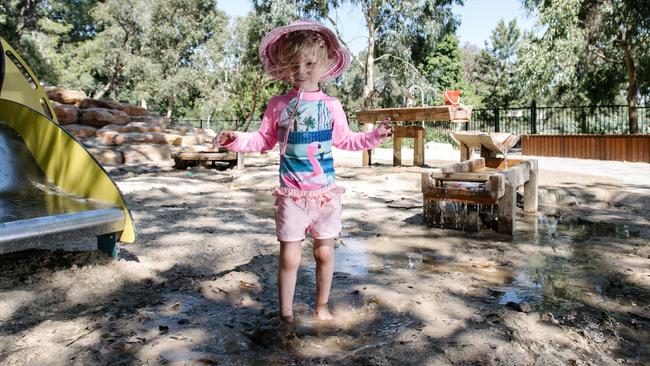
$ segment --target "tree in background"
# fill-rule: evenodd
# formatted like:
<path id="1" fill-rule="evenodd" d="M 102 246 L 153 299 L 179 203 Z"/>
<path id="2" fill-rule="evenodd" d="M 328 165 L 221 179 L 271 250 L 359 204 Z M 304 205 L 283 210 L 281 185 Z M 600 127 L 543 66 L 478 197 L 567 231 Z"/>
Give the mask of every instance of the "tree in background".
<path id="1" fill-rule="evenodd" d="M 650 88 L 650 71 L 647 66 L 650 59 L 650 49 L 646 46 L 650 30 L 650 2 L 643 0 L 544 0 L 524 0 L 524 6 L 538 16 L 544 31 L 540 37 L 531 37 L 525 44 L 524 66 L 530 76 L 528 85 L 533 89 L 541 91 L 547 95 L 581 94 L 592 103 L 611 102 L 620 91 L 624 92 L 629 110 L 629 133 L 637 133 L 638 127 L 636 106 L 642 90 L 645 95 Z"/>
<path id="2" fill-rule="evenodd" d="M 57 62 L 63 46 L 71 43 L 83 41 L 92 37 L 95 33 L 95 24 L 90 13 L 97 0 L 32 0 L 26 1 L 10 0 L 0 2 L 0 35 L 8 41 L 25 59 L 29 60 L 30 67 L 39 77 L 42 82 L 56 85 L 63 70 Z"/>
<path id="3" fill-rule="evenodd" d="M 124 0 L 109 0 L 98 4 L 92 13 L 97 29 L 97 33 L 92 39 L 74 44 L 67 48 L 65 53 L 68 72 L 62 79 L 62 86 L 68 86 L 75 83 L 94 98 L 99 99 L 110 93 L 114 96 L 123 90 L 128 78 L 137 76 L 128 73 L 131 65 L 135 62 L 134 58 L 140 56 L 144 31 L 143 26 L 144 22 L 145 6 L 142 1 Z M 80 86 L 78 81 L 88 75 L 92 76 L 91 80 L 85 81 Z"/>
<path id="4" fill-rule="evenodd" d="M 354 60 L 363 72 L 364 80 L 362 99 L 364 108 L 370 108 L 376 105 L 377 82 L 382 88 L 383 104 L 396 104 L 396 94 L 403 95 L 405 87 L 414 84 L 417 79 L 418 84 L 431 83 L 422 74 L 419 68 L 414 64 L 411 52 L 414 44 L 418 41 L 428 45 L 432 39 L 439 39 L 450 24 L 454 24 L 451 9 L 452 0 L 401 1 L 395 0 L 351 0 L 347 1 L 303 0 L 302 4 L 306 13 L 330 21 L 341 40 L 340 27 L 335 16 L 336 10 L 341 8 L 345 2 L 358 7 L 365 22 L 366 28 L 367 49 L 360 55 L 352 55 Z M 381 70 L 382 76 L 378 78 L 376 66 L 380 63 L 384 64 Z M 396 80 L 406 81 L 405 85 L 395 84 Z"/>
<path id="5" fill-rule="evenodd" d="M 467 43 L 460 48 L 460 53 L 463 64 L 463 84 L 461 88 L 462 92 L 462 100 L 464 104 L 470 105 L 476 108 L 483 107 L 483 102 L 481 97 L 479 94 L 479 86 L 481 74 L 479 68 L 479 58 L 480 50 L 477 46 Z"/>
<path id="6" fill-rule="evenodd" d="M 485 49 L 481 50 L 477 59 L 478 63 L 477 78 L 484 105 L 488 107 L 506 107 L 525 103 L 524 93 L 520 82 L 521 78 L 517 69 L 519 46 L 522 38 L 521 33 L 514 19 L 507 24 L 502 18 L 493 31 L 488 42 L 486 40 Z"/>
<path id="7" fill-rule="evenodd" d="M 149 22 L 145 32 L 144 43 L 145 50 L 144 55 L 157 65 L 157 74 L 150 85 L 152 92 L 156 97 L 155 102 L 165 101 L 166 116 L 171 117 L 173 113 L 174 102 L 177 98 L 186 101 L 196 94 L 194 89 L 195 83 L 199 76 L 192 67 L 196 54 L 202 51 L 202 46 L 214 35 L 223 31 L 227 26 L 227 19 L 224 13 L 216 9 L 216 4 L 211 0 L 155 0 L 149 2 Z"/>

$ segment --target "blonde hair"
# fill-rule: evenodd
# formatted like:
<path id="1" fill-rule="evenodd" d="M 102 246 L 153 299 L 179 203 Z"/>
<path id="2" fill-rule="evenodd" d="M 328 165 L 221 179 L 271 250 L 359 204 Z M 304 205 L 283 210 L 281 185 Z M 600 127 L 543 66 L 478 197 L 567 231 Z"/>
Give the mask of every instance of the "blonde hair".
<path id="1" fill-rule="evenodd" d="M 287 34 L 282 38 L 277 50 L 278 61 L 276 65 L 277 71 L 286 79 L 291 80 L 296 66 L 299 64 L 300 56 L 305 55 L 313 56 L 319 67 L 325 68 L 330 65 L 336 56 L 335 51 L 328 43 L 322 35 L 313 31 L 306 30 L 292 32 Z"/>

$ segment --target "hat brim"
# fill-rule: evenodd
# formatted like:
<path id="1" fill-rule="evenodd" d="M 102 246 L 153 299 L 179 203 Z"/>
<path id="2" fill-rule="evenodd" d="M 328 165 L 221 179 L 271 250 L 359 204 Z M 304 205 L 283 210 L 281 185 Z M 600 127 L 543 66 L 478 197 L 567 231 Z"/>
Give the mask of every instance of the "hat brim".
<path id="1" fill-rule="evenodd" d="M 277 52 L 280 39 L 286 34 L 297 31 L 313 31 L 322 35 L 324 39 L 333 50 L 335 56 L 332 62 L 321 77 L 321 81 L 332 80 L 342 75 L 346 70 L 350 62 L 350 54 L 347 48 L 343 47 L 334 33 L 327 27 L 317 21 L 309 19 L 303 19 L 292 22 L 291 24 L 273 29 L 265 36 L 261 42 L 258 50 L 264 69 L 273 77 L 280 80 L 291 81 L 283 74 L 278 66 L 278 56 Z"/>

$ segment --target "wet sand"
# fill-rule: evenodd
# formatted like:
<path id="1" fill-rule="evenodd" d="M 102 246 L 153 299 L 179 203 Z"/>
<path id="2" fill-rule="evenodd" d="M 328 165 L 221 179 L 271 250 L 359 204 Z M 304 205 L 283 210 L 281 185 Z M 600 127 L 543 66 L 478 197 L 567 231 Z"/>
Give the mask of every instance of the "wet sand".
<path id="1" fill-rule="evenodd" d="M 93 242 L 63 243 L 58 251 L 33 251 L 0 256 L 0 365 L 173 364 L 280 364 L 575 365 L 650 364 L 650 193 L 650 164 L 540 160 L 540 214 L 519 216 L 514 237 L 498 234 L 484 227 L 477 233 L 423 225 L 419 168 L 389 166 L 390 152 L 378 151 L 378 166 L 360 168 L 360 154 L 337 154 L 337 182 L 346 188 L 343 213 L 344 230 L 335 250 L 335 275 L 330 304 L 337 319 L 327 325 L 314 320 L 314 267 L 310 240 L 305 241 L 295 300 L 296 324 L 289 327 L 279 321 L 276 282 L 278 245 L 274 238 L 273 199 L 269 191 L 277 183 L 277 156 L 249 158 L 245 171 L 217 171 L 201 168 L 180 172 L 168 167 L 140 166 L 109 169 L 131 208 L 140 236 L 136 245 L 123 245 L 118 262 L 93 249 Z M 439 159 L 426 161 L 432 168 L 452 161 L 456 155 L 427 153 Z"/>

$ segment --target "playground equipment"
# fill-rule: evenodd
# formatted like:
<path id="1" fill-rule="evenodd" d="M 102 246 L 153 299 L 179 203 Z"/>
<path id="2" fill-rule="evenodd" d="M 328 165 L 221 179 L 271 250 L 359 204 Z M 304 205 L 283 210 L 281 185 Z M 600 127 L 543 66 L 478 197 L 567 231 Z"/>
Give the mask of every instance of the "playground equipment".
<path id="1" fill-rule="evenodd" d="M 469 230 L 479 229 L 481 222 L 497 221 L 497 232 L 513 235 L 515 226 L 516 214 L 517 190 L 523 186 L 523 210 L 528 213 L 538 211 L 538 165 L 536 160 L 507 159 L 507 150 L 517 142 L 518 137 L 507 134 L 488 134 L 480 132 L 462 131 L 451 133 L 452 138 L 461 145 L 461 162 L 445 166 L 433 172 L 422 173 L 423 213 L 425 223 L 435 226 L 458 228 Z M 474 146 L 481 149 L 481 158 L 466 160 L 471 158 L 471 150 Z M 497 213 L 493 212 L 496 205 Z"/>
<path id="2" fill-rule="evenodd" d="M 47 96 L 33 73 L 24 61 L 8 44 L 4 39 L 0 38 L 0 148 L 0 254 L 35 248 L 97 236 L 98 247 L 116 259 L 118 254 L 118 242 L 134 242 L 136 235 L 130 214 L 118 189 L 101 166 L 67 131 L 60 127 Z"/>
<path id="3" fill-rule="evenodd" d="M 414 138 L 414 166 L 421 166 L 425 164 L 424 149 L 424 127 L 416 125 L 399 125 L 404 122 L 425 121 L 468 122 L 471 114 L 471 109 L 459 109 L 451 105 L 439 106 L 416 107 L 363 110 L 356 113 L 357 119 L 359 123 L 364 124 L 366 130 L 372 130 L 374 123 L 381 121 L 387 118 L 395 125 L 393 136 L 393 166 L 399 166 L 402 164 L 401 152 L 401 145 L 404 138 Z M 362 163 L 365 167 L 371 164 L 371 150 L 364 150 Z"/>

